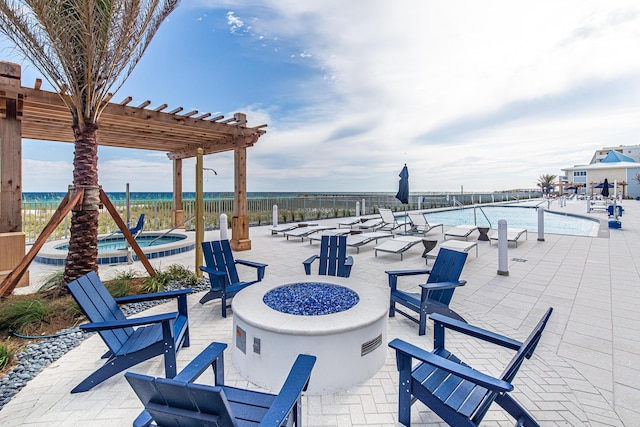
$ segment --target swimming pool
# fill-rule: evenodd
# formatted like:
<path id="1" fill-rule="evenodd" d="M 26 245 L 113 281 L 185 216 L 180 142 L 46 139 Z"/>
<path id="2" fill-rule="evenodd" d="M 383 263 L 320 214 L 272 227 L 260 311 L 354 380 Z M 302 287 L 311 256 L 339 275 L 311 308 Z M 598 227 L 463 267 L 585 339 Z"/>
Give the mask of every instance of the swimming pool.
<path id="1" fill-rule="evenodd" d="M 424 215 L 427 220 L 432 223 L 442 223 L 448 226 L 453 226 L 465 224 L 472 224 L 497 229 L 498 220 L 505 219 L 509 228 L 523 228 L 531 232 L 538 232 L 538 211 L 535 206 L 480 206 L 475 208 L 471 207 L 426 213 Z M 545 210 L 544 217 L 544 233 L 584 236 L 598 236 L 599 220 L 578 215 Z"/>
<path id="2" fill-rule="evenodd" d="M 178 254 L 195 249 L 195 236 L 191 233 L 173 231 L 163 237 L 162 232 L 144 232 L 137 236 L 136 240 L 148 259 L 158 258 Z M 98 243 L 98 264 L 116 264 L 129 262 L 124 236 L 102 236 Z M 68 240 L 59 240 L 45 243 L 34 259 L 36 262 L 53 265 L 65 265 L 68 248 Z M 133 262 L 140 259 L 132 252 Z"/>

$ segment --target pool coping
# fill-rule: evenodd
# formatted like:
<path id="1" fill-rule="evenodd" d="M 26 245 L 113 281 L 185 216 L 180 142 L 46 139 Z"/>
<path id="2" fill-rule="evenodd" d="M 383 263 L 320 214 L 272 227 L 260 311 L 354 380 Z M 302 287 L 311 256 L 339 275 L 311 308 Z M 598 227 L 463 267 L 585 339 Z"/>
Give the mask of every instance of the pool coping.
<path id="1" fill-rule="evenodd" d="M 166 235 L 175 235 L 186 237 L 178 241 L 154 246 L 141 247 L 142 251 L 148 259 L 153 259 L 182 253 L 195 249 L 195 234 L 174 230 Z M 56 247 L 62 244 L 68 244 L 69 239 L 62 239 L 45 243 L 34 259 L 35 262 L 51 265 L 64 265 L 67 257 L 67 251 L 56 249 Z M 125 249 L 120 250 L 104 251 L 100 251 L 98 261 L 98 265 L 104 265 L 128 263 L 130 259 L 129 255 Z M 143 236 L 156 235 L 160 236 L 167 231 L 148 231 L 139 234 Z M 132 252 L 130 257 L 134 261 L 139 261 L 138 256 Z M 107 237 L 111 234 L 99 235 L 98 239 Z"/>

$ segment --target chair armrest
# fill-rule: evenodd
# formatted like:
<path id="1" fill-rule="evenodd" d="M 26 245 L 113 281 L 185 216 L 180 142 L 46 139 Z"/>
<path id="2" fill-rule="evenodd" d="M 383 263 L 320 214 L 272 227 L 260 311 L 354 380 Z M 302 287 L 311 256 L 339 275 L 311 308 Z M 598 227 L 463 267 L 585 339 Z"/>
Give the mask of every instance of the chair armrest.
<path id="1" fill-rule="evenodd" d="M 441 290 L 453 288 L 460 286 L 464 286 L 467 282 L 464 280 L 458 280 L 460 281 L 452 282 L 429 283 L 419 284 L 424 289 L 430 291 Z"/>
<path id="2" fill-rule="evenodd" d="M 352 256 L 347 256 L 346 260 L 344 265 L 352 268 L 354 261 Z"/>
<path id="3" fill-rule="evenodd" d="M 388 271 L 384 271 L 390 276 L 397 276 L 395 277 L 404 276 L 415 275 L 426 274 L 430 274 L 431 270 L 429 269 L 421 269 L 419 270 L 406 270 Z"/>
<path id="4" fill-rule="evenodd" d="M 408 357 L 412 359 L 416 359 L 433 366 L 488 389 L 498 393 L 509 392 L 513 390 L 513 385 L 505 381 L 492 377 L 467 366 L 456 363 L 415 346 L 399 339 L 394 339 L 388 345 L 396 350 L 396 357 Z"/>
<path id="5" fill-rule="evenodd" d="M 153 293 L 137 295 L 115 298 L 116 303 L 121 304 L 132 303 L 137 302 L 158 300 L 172 298 L 178 298 L 184 295 L 190 294 L 193 291 L 190 289 L 181 289 L 177 290 Z"/>
<path id="6" fill-rule="evenodd" d="M 201 352 L 186 366 L 174 378 L 174 380 L 190 383 L 194 382 L 208 367 L 212 367 L 215 375 L 215 385 L 224 385 L 224 364 L 223 351 L 227 348 L 227 344 L 215 342 L 212 342 L 208 347 Z"/>
<path id="7" fill-rule="evenodd" d="M 289 415 L 296 405 L 302 393 L 306 388 L 314 365 L 316 360 L 315 356 L 300 354 L 297 358 L 276 398 L 273 402 L 270 408 L 261 421 L 260 425 L 278 427 Z"/>
<path id="8" fill-rule="evenodd" d="M 304 267 L 305 271 L 306 274 L 309 275 L 311 274 L 311 265 L 313 261 L 319 257 L 318 255 L 312 255 L 312 256 L 305 260 L 303 262 Z"/>
<path id="9" fill-rule="evenodd" d="M 440 328 L 448 328 L 461 333 L 495 344 L 514 350 L 521 349 L 522 343 L 516 340 L 486 330 L 442 315 L 434 312 L 430 317 L 434 322 L 434 340 L 436 343 Z M 438 347 L 437 343 L 434 347 Z"/>
<path id="10" fill-rule="evenodd" d="M 257 268 L 263 268 L 269 265 L 267 264 L 265 264 L 251 261 L 238 259 L 234 261 L 236 262 L 235 263 Z"/>
<path id="11" fill-rule="evenodd" d="M 171 313 L 166 313 L 150 316 L 120 320 L 121 321 L 98 322 L 79 325 L 80 329 L 87 331 L 98 331 L 118 329 L 149 324 L 160 323 L 166 321 L 173 320 L 178 317 L 178 312 L 169 312 Z"/>
<path id="12" fill-rule="evenodd" d="M 257 277 L 258 281 L 261 281 L 264 277 L 265 270 L 268 265 L 269 264 L 260 263 L 251 261 L 243 260 L 236 260 L 235 263 L 238 264 L 244 265 L 258 269 L 257 270 Z"/>
<path id="13" fill-rule="evenodd" d="M 219 277 L 225 277 L 226 275 L 226 273 L 207 266 L 200 266 L 199 268 L 200 270 L 209 274 L 212 274 Z"/>

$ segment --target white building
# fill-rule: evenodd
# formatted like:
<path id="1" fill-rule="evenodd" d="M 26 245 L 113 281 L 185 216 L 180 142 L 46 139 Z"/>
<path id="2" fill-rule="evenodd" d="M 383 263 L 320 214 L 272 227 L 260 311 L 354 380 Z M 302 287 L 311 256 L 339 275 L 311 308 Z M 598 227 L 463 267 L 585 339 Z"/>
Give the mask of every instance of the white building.
<path id="1" fill-rule="evenodd" d="M 562 169 L 563 173 L 567 178 L 566 183 L 562 183 L 561 187 L 565 188 L 573 186 L 577 187 L 580 194 L 596 194 L 600 191 L 592 187 L 602 183 L 606 177 L 610 185 L 617 181 L 619 191 L 625 197 L 635 198 L 640 197 L 640 184 L 635 177 L 640 175 L 640 146 L 621 146 L 597 150 L 589 165 L 579 165 Z"/>

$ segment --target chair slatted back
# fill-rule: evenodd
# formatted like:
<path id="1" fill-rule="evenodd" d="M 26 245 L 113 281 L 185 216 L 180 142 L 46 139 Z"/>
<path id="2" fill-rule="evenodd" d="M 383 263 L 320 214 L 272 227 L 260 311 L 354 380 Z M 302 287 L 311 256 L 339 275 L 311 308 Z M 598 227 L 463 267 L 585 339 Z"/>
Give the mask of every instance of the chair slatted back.
<path id="1" fill-rule="evenodd" d="M 322 236 L 319 259 L 319 275 L 329 275 L 334 276 L 347 277 L 347 270 L 345 266 L 346 254 L 346 243 L 347 237 L 343 235 L 335 235 L 333 236 Z"/>
<path id="2" fill-rule="evenodd" d="M 99 278 L 95 272 L 91 272 L 86 275 L 75 280 L 66 285 L 75 300 L 89 320 L 93 323 L 98 322 L 105 322 L 126 319 L 116 302 Z M 124 328 L 98 332 L 110 350 L 114 352 L 121 348 L 123 344 L 133 333 L 133 328 Z"/>
<path id="3" fill-rule="evenodd" d="M 137 223 L 135 227 L 130 230 L 134 235 L 135 233 L 143 230 L 145 222 L 145 215 L 146 214 L 142 213 L 139 218 Z"/>
<path id="4" fill-rule="evenodd" d="M 155 422 L 160 425 L 201 426 L 205 425 L 216 426 L 237 426 L 236 420 L 231 416 L 231 408 L 223 389 L 218 386 L 209 386 L 198 384 L 181 382 L 170 379 L 152 377 L 128 372 L 125 377 Z"/>
<path id="5" fill-rule="evenodd" d="M 441 248 L 428 277 L 427 283 L 432 283 L 455 282 L 459 280 L 461 273 L 466 261 L 468 253 Z M 448 306 L 452 298 L 455 288 L 433 291 L 429 295 L 429 299 L 438 301 Z"/>
<path id="6" fill-rule="evenodd" d="M 206 265 L 217 270 L 226 272 L 226 284 L 228 285 L 240 282 L 231 248 L 228 240 L 219 240 L 215 241 L 201 242 Z"/>

